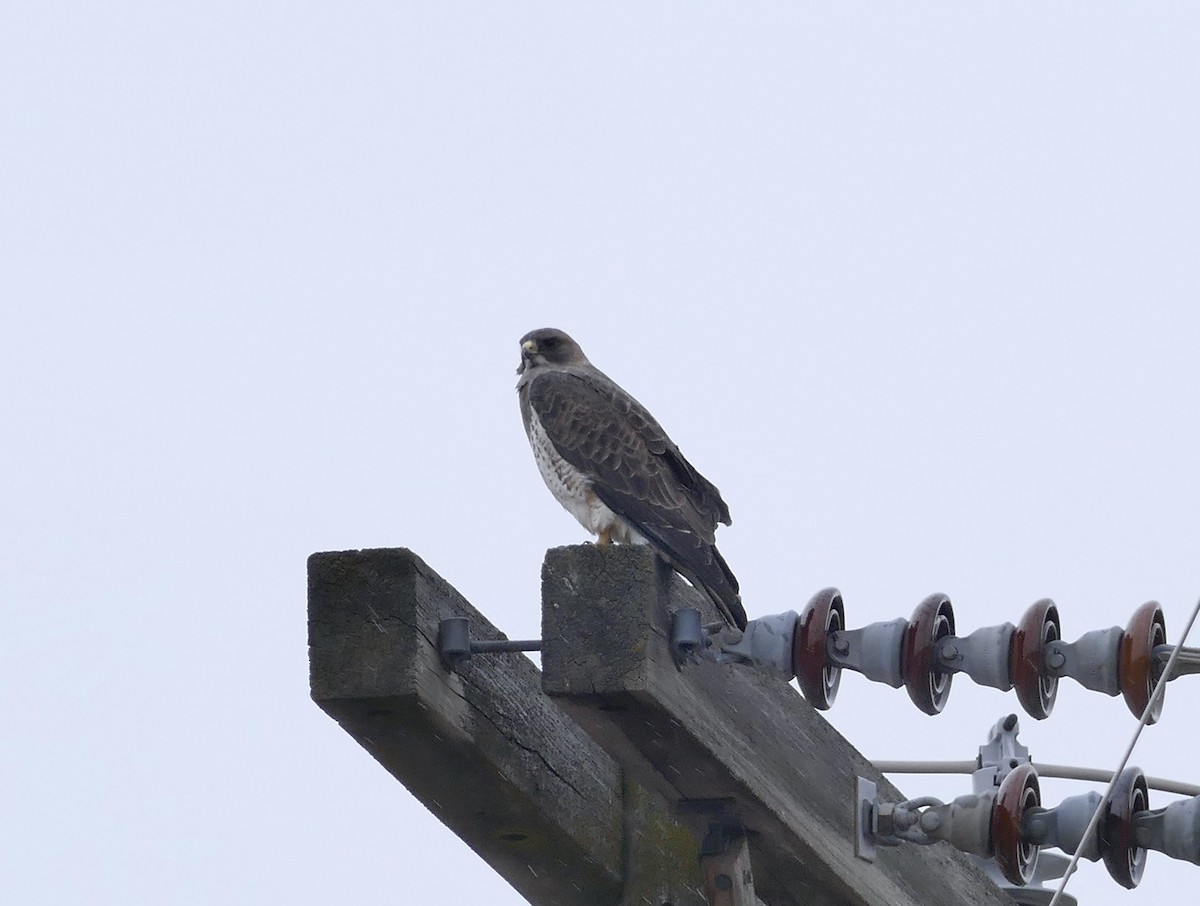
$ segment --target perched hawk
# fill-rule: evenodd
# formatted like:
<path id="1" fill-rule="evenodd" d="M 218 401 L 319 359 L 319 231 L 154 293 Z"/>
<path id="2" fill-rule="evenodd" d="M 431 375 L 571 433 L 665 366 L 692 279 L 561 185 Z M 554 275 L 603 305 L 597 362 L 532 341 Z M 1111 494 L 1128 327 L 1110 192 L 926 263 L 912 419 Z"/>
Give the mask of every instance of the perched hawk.
<path id="1" fill-rule="evenodd" d="M 652 416 L 638 401 L 591 364 L 575 340 L 558 329 L 540 329 L 523 336 L 517 388 L 523 421 L 540 472 L 555 497 L 603 546 L 610 542 L 648 543 L 677 571 L 712 599 L 728 622 L 743 630 L 747 624 L 736 579 L 714 544 L 717 523 L 731 524 L 730 513 L 717 488 L 696 471 Z"/>

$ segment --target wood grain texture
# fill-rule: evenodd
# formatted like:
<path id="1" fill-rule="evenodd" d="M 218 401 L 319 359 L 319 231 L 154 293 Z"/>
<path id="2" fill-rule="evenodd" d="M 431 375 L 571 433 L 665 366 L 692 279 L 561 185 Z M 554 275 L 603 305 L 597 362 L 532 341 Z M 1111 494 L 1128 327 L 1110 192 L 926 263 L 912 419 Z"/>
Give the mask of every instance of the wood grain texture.
<path id="1" fill-rule="evenodd" d="M 498 639 L 504 636 L 413 553 L 402 548 L 315 554 L 309 559 L 309 628 L 311 692 L 315 702 L 527 899 L 535 903 L 574 906 L 608 906 L 620 902 L 624 881 L 624 820 L 619 767 L 541 692 L 538 670 L 523 654 L 476 656 L 456 675 L 444 670 L 437 650 L 438 624 L 443 617 L 469 617 L 475 639 Z"/>
<path id="2" fill-rule="evenodd" d="M 542 691 L 539 670 L 522 654 L 477 655 L 456 674 L 445 670 L 436 646 L 441 618 L 468 617 L 475 640 L 505 637 L 414 553 L 400 548 L 313 554 L 308 563 L 310 680 L 312 697 L 341 727 L 530 902 L 542 906 L 705 906 L 697 837 L 674 819 L 673 805 L 624 776 L 616 763 Z M 397 870 L 428 869 L 413 854 L 397 852 Z M 450 873 L 447 878 L 447 903 L 464 901 Z"/>
<path id="3" fill-rule="evenodd" d="M 618 760 L 629 774 L 685 809 L 697 800 L 708 803 L 690 819 L 700 834 L 718 802 L 745 826 L 749 840 L 756 894 L 771 906 L 853 904 L 857 906 L 954 906 L 1012 902 L 968 860 L 945 845 L 883 849 L 871 864 L 854 857 L 855 777 L 860 774 L 878 782 L 881 795 L 899 801 L 905 798 L 789 685 L 745 667 L 699 661 L 677 668 L 668 646 L 670 613 L 682 606 L 700 607 L 707 620 L 715 618 L 710 602 L 671 573 L 648 548 L 579 546 L 549 550 L 543 568 L 543 687 Z"/>

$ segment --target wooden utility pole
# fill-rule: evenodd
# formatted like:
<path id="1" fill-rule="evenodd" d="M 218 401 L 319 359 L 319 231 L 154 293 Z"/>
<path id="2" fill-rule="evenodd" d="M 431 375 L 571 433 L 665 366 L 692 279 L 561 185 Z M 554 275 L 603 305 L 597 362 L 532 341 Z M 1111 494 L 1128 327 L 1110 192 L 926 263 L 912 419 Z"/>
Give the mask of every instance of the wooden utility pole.
<path id="1" fill-rule="evenodd" d="M 904 798 L 786 683 L 744 667 L 700 661 L 677 667 L 669 651 L 670 614 L 684 605 L 712 614 L 706 601 L 645 548 L 583 546 L 551 549 L 543 567 L 543 674 L 520 653 L 477 655 L 451 673 L 441 661 L 438 642 L 441 619 L 465 616 L 476 640 L 503 639 L 498 630 L 414 554 L 402 549 L 318 553 L 309 559 L 309 634 L 312 698 L 364 748 L 535 906 L 739 906 L 758 903 L 768 906 L 1000 906 L 1012 902 L 969 861 L 946 846 L 881 849 L 875 863 L 854 858 L 855 776 L 876 780 L 882 798 Z"/>

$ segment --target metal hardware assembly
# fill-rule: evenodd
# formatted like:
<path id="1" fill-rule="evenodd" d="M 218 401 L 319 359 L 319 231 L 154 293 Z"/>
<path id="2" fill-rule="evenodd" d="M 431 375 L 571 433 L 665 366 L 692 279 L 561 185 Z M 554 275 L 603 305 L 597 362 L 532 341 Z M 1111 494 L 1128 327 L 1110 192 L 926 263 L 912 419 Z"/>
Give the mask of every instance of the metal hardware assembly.
<path id="1" fill-rule="evenodd" d="M 469 621 L 465 618 L 447 618 L 440 621 L 439 628 L 439 651 L 442 660 L 448 670 L 453 671 L 470 660 L 472 655 L 514 652 L 541 651 L 542 645 L 541 640 L 476 640 L 471 637 Z"/>
<path id="2" fill-rule="evenodd" d="M 987 743 L 979 748 L 978 768 L 972 773 L 974 792 L 946 803 L 932 797 L 915 798 L 898 804 L 877 801 L 874 784 L 859 777 L 856 807 L 857 855 L 872 859 L 875 846 L 946 841 L 959 850 L 989 861 L 987 866 L 1017 890 L 1054 876 L 1058 863 L 1038 871 L 1040 850 L 1052 846 L 1095 862 L 1102 859 L 1111 877 L 1127 889 L 1137 886 L 1144 871 L 1147 851 L 1152 849 L 1174 858 L 1200 865 L 1200 796 L 1174 802 L 1156 811 L 1149 808 L 1149 783 L 1139 768 L 1128 767 L 1119 774 L 1108 799 L 1094 791 L 1066 798 L 1055 807 L 1043 807 L 1036 766 L 1030 761 L 1028 749 L 1017 741 L 1017 715 L 1009 715 L 991 728 Z M 1041 894 L 1019 894 L 1006 887 L 1020 902 L 1039 903 Z M 1089 825 L 1103 801 L 1103 819 L 1089 836 Z"/>
<path id="3" fill-rule="evenodd" d="M 947 703 L 954 674 L 963 673 L 977 683 L 1006 691 L 1012 688 L 1025 711 L 1037 720 L 1047 718 L 1054 707 L 1059 679 L 1068 676 L 1090 690 L 1123 697 L 1130 711 L 1140 718 L 1172 653 L 1181 648 L 1169 679 L 1200 672 L 1200 649 L 1167 644 L 1164 614 L 1158 602 L 1150 601 L 1138 607 L 1125 628 L 1115 627 L 1087 632 L 1073 642 L 1064 642 L 1057 606 L 1049 599 L 1041 599 L 1029 607 L 1018 622 L 980 628 L 964 636 L 956 636 L 954 611 L 948 596 L 934 593 L 923 600 L 909 618 L 875 623 L 856 629 L 846 629 L 845 608 L 840 590 L 830 587 L 816 593 L 800 613 L 792 611 L 752 619 L 740 635 L 721 625 L 702 627 L 698 611 L 682 609 L 674 616 L 671 647 L 678 665 L 695 656 L 747 665 L 788 679 L 795 678 L 807 701 L 820 711 L 830 708 L 836 698 L 843 669 L 860 673 L 871 681 L 904 688 L 915 705 L 926 714 L 938 715 Z M 1153 723 L 1161 712 L 1161 697 L 1146 722 Z"/>

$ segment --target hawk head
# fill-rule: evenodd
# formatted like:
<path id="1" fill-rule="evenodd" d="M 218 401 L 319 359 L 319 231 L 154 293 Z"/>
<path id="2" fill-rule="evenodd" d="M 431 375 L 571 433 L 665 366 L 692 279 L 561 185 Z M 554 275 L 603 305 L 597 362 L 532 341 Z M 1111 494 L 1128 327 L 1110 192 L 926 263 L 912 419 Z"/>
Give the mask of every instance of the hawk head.
<path id="1" fill-rule="evenodd" d="M 542 328 L 530 332 L 521 338 L 521 362 L 517 370 L 517 374 L 523 374 L 527 369 L 548 365 L 556 366 L 583 365 L 589 364 L 588 360 L 579 346 L 569 335 L 560 330 L 552 328 Z"/>

